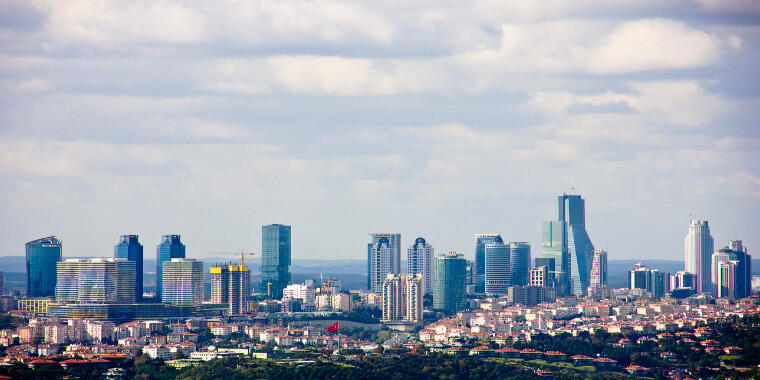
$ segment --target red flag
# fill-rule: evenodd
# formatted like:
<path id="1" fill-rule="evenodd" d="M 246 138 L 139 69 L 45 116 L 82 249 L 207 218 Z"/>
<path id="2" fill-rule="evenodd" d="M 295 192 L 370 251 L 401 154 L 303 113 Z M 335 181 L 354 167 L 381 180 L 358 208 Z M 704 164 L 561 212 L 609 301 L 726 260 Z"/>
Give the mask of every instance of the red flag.
<path id="1" fill-rule="evenodd" d="M 327 327 L 326 332 L 330 332 L 337 331 L 339 328 L 339 322 L 337 322 Z"/>

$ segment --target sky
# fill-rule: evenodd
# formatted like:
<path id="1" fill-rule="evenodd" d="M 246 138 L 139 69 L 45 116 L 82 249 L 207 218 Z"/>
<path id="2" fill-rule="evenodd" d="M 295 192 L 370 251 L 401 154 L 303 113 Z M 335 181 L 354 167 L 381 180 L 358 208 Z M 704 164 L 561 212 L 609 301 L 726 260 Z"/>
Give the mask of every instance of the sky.
<path id="1" fill-rule="evenodd" d="M 110 256 L 120 234 L 138 234 L 149 258 L 163 234 L 180 234 L 190 257 L 207 257 L 213 251 L 261 250 L 261 225 L 275 223 L 292 225 L 292 254 L 295 259 L 364 259 L 371 232 L 401 233 L 404 248 L 421 235 L 440 253 L 456 251 L 472 257 L 475 233 L 501 233 L 505 240 L 531 242 L 533 258 L 540 254 L 541 221 L 554 219 L 557 195 L 580 194 L 586 199 L 586 226 L 594 246 L 608 250 L 610 260 L 653 259 L 682 260 L 689 219 L 708 219 L 717 249 L 731 239 L 742 239 L 752 253 L 760 247 L 760 0 L 586 1 L 341 1 L 1 0 L 0 5 L 0 255 L 24 255 L 24 243 L 49 234 L 63 238 L 63 256 Z"/>

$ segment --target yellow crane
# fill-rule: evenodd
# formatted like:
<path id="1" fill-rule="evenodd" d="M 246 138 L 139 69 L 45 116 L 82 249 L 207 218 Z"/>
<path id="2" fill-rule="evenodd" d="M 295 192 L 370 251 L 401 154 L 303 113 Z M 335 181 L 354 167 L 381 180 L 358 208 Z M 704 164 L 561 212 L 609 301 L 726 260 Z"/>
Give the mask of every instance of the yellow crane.
<path id="1" fill-rule="evenodd" d="M 259 253 L 247 252 L 243 249 L 239 252 L 209 252 L 209 254 L 218 255 L 239 255 L 240 257 L 240 265 L 245 265 L 244 258 L 247 257 L 258 257 Z"/>

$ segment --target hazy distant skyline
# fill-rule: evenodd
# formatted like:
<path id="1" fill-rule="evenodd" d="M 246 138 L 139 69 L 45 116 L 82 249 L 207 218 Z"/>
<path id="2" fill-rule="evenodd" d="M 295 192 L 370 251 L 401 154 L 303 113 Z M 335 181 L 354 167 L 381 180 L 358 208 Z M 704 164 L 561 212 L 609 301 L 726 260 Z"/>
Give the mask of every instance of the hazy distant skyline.
<path id="1" fill-rule="evenodd" d="M 751 254 L 760 248 L 760 2 L 750 0 L 600 1 L 555 1 L 400 2 L 267 0 L 254 2 L 98 1 L 6 0 L 0 8 L 0 255 L 24 255 L 24 243 L 51 234 L 63 238 L 63 256 L 111 256 L 121 234 L 138 234 L 149 259 L 163 234 L 180 234 L 190 257 L 206 257 L 209 251 L 261 250 L 261 225 L 276 223 L 291 225 L 293 259 L 365 259 L 369 233 L 402 233 L 402 250 L 422 235 L 438 254 L 456 250 L 472 259 L 475 233 L 500 233 L 506 241 L 528 241 L 534 258 L 540 254 L 541 221 L 555 219 L 556 197 L 564 192 L 582 195 L 586 201 L 586 228 L 595 247 L 609 251 L 609 259 L 682 259 L 690 219 L 708 219 L 716 250 L 732 239 L 743 239 Z"/>

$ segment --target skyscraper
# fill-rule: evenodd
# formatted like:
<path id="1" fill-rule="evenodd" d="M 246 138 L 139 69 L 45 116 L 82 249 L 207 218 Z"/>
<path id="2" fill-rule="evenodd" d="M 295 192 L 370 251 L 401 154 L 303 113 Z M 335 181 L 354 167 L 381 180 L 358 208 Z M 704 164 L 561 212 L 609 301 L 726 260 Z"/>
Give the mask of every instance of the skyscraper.
<path id="1" fill-rule="evenodd" d="M 55 292 L 57 276 L 56 271 L 56 263 L 62 260 L 62 243 L 61 239 L 55 236 L 51 236 L 26 243 L 26 261 L 27 283 L 27 297 L 50 297 L 55 296 Z"/>
<path id="2" fill-rule="evenodd" d="M 671 277 L 670 282 L 670 290 L 687 289 L 696 290 L 696 275 L 686 271 L 678 271 Z"/>
<path id="3" fill-rule="evenodd" d="M 751 295 L 751 256 L 747 253 L 747 249 L 743 245 L 741 240 L 730 240 L 728 246 L 720 249 L 711 256 L 711 289 L 713 296 L 720 297 L 719 294 L 726 294 L 726 290 L 721 291 L 721 285 L 725 290 L 729 285 L 725 283 L 719 284 L 720 275 L 721 275 L 719 266 L 721 262 L 735 261 L 735 268 L 729 268 L 731 272 L 730 278 L 736 283 L 730 285 L 731 298 L 744 298 Z M 728 278 L 724 276 L 724 280 Z"/>
<path id="4" fill-rule="evenodd" d="M 485 246 L 493 242 L 496 237 L 502 238 L 497 234 L 475 234 L 475 274 L 474 278 L 475 284 L 475 293 L 485 293 L 485 272 L 486 268 L 485 259 Z"/>
<path id="5" fill-rule="evenodd" d="M 506 295 L 511 284 L 510 249 L 508 245 L 503 242 L 500 236 L 496 236 L 493 241 L 485 246 L 485 294 L 495 296 Z"/>
<path id="6" fill-rule="evenodd" d="M 88 259 L 67 259 L 57 264 L 57 283 L 55 295 L 57 302 L 70 303 L 123 304 L 130 304 L 135 302 L 135 287 L 136 267 L 134 262 L 119 258 L 92 258 Z"/>
<path id="7" fill-rule="evenodd" d="M 716 267 L 717 271 L 715 283 L 716 283 L 716 297 L 723 298 L 737 298 L 736 294 L 737 272 L 739 264 L 738 260 L 730 260 L 726 261 L 720 261 L 716 263 Z"/>
<path id="8" fill-rule="evenodd" d="M 530 245 L 525 242 L 509 242 L 510 255 L 511 285 L 522 286 L 529 285 L 530 280 L 529 277 L 529 272 L 531 268 L 531 260 Z"/>
<path id="9" fill-rule="evenodd" d="M 415 324 L 422 321 L 423 317 L 422 312 L 423 295 L 422 294 L 422 275 L 418 274 L 413 275 L 409 274 L 388 274 L 383 282 L 382 295 L 382 321 L 385 323 L 394 323 Z"/>
<path id="10" fill-rule="evenodd" d="M 690 273 L 697 275 L 697 293 L 707 292 L 711 292 L 711 272 L 710 265 L 714 242 L 709 230 L 709 226 L 707 221 L 695 220 L 691 220 L 688 233 L 685 239 L 685 270 Z"/>
<path id="11" fill-rule="evenodd" d="M 585 224 L 585 202 L 580 195 L 565 195 L 558 196 L 557 219 L 553 221 L 542 222 L 542 256 L 549 258 L 554 258 L 556 267 L 555 282 L 560 294 L 584 295 L 588 287 L 594 248 L 586 231 Z"/>
<path id="12" fill-rule="evenodd" d="M 157 247 L 156 270 L 156 294 L 158 299 L 162 300 L 162 284 L 163 274 L 162 270 L 164 262 L 169 261 L 173 258 L 185 258 L 185 245 L 180 242 L 180 235 L 164 235 L 161 242 Z"/>
<path id="13" fill-rule="evenodd" d="M 670 278 L 669 274 L 657 269 L 650 269 L 645 265 L 640 263 L 636 263 L 629 272 L 629 289 L 641 289 L 652 294 L 650 296 L 658 298 L 663 297 L 669 290 L 670 282 Z"/>
<path id="14" fill-rule="evenodd" d="M 434 249 L 432 245 L 426 243 L 425 239 L 421 237 L 416 239 L 414 244 L 408 248 L 407 267 L 407 273 L 412 274 L 422 274 L 423 278 L 423 294 L 433 293 L 433 273 L 432 269 L 434 253 Z"/>
<path id="15" fill-rule="evenodd" d="M 143 290 L 143 246 L 139 243 L 137 235 L 121 235 L 120 240 L 114 248 L 114 258 L 123 258 L 136 263 L 135 293 L 137 301 L 142 300 Z"/>
<path id="16" fill-rule="evenodd" d="M 174 258 L 163 263 L 162 296 L 162 302 L 183 306 L 191 306 L 200 305 L 203 301 L 203 262 L 194 259 L 180 258 Z"/>
<path id="17" fill-rule="evenodd" d="M 592 264 L 590 275 L 589 288 L 594 289 L 601 287 L 605 287 L 607 284 L 607 251 L 600 249 L 595 249 Z"/>
<path id="18" fill-rule="evenodd" d="M 537 257 L 534 261 L 535 263 L 534 268 L 538 268 L 545 267 L 545 275 L 542 280 L 543 282 L 541 286 L 552 287 L 556 287 L 555 280 L 557 277 L 557 273 L 554 258 L 548 257 Z M 536 284 L 531 283 L 532 286 Z"/>
<path id="19" fill-rule="evenodd" d="M 241 314 L 248 311 L 247 301 L 250 294 L 250 272 L 247 265 L 224 265 L 220 266 L 215 266 L 210 268 L 211 278 L 211 301 L 214 303 L 225 304 L 229 304 L 228 313 L 232 315 Z"/>
<path id="20" fill-rule="evenodd" d="M 452 313 L 462 309 L 465 305 L 465 282 L 467 262 L 463 255 L 454 252 L 450 252 L 435 258 L 433 266 L 433 284 L 433 308 L 437 310 L 441 310 Z"/>
<path id="21" fill-rule="evenodd" d="M 388 233 L 375 233 L 370 235 L 372 240 L 368 245 L 368 280 L 369 290 L 376 293 L 382 293 L 384 283 L 388 274 L 396 274 L 400 273 L 400 246 L 401 235 Z"/>
<path id="22" fill-rule="evenodd" d="M 291 275 L 289 269 L 291 262 L 291 226 L 278 224 L 262 225 L 262 242 L 261 289 L 263 293 L 268 292 L 268 296 L 275 299 L 281 299 L 283 294 L 283 289 L 291 282 Z"/>

